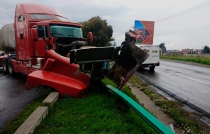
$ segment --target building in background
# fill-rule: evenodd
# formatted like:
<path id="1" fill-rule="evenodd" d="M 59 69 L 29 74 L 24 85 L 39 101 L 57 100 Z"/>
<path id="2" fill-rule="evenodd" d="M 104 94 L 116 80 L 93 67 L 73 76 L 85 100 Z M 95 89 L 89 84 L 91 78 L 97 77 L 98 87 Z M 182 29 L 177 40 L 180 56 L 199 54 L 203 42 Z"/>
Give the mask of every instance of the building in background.
<path id="1" fill-rule="evenodd" d="M 172 54 L 181 54 L 181 51 L 179 50 L 167 50 L 166 54 L 167 53 Z"/>
<path id="2" fill-rule="evenodd" d="M 192 49 L 187 49 L 189 48 L 185 49 L 182 49 L 182 53 L 185 54 L 191 54 L 195 51 Z"/>
<path id="3" fill-rule="evenodd" d="M 196 54 L 201 54 L 202 53 L 202 49 L 196 49 L 194 50 Z"/>

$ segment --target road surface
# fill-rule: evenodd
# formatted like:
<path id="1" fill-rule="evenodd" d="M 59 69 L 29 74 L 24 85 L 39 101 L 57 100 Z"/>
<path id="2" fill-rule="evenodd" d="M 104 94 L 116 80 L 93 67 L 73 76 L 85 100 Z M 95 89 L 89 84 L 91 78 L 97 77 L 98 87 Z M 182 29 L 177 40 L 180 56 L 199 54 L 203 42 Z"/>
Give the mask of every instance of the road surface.
<path id="1" fill-rule="evenodd" d="M 140 76 L 147 79 L 148 80 L 152 83 L 174 94 L 188 102 L 195 105 L 196 106 L 201 109 L 210 114 L 210 68 L 190 65 L 168 61 L 165 61 L 161 60 L 160 62 L 160 66 L 155 68 L 155 69 L 154 73 L 148 70 L 140 71 Z"/>
<path id="2" fill-rule="evenodd" d="M 0 67 L 0 131 L 4 128 L 7 121 L 11 120 L 16 116 L 30 103 L 36 98 L 41 95 L 41 93 L 44 91 L 40 90 L 36 91 L 36 89 L 33 89 L 29 91 L 25 90 L 24 85 L 25 87 L 26 76 L 22 75 L 15 76 L 5 75 L 2 72 L 2 67 Z"/>

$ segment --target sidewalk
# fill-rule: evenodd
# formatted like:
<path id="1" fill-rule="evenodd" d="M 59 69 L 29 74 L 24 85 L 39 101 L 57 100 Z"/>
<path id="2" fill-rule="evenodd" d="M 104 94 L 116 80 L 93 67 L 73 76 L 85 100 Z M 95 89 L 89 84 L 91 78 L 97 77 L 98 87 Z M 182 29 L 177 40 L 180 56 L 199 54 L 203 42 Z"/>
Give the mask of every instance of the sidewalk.
<path id="1" fill-rule="evenodd" d="M 133 94 L 135 94 L 137 99 L 138 99 L 139 103 L 143 106 L 158 119 L 167 126 L 170 124 L 175 124 L 175 121 L 172 119 L 162 111 L 161 110 L 158 106 L 156 106 L 152 100 L 146 95 L 136 86 L 135 86 L 131 83 L 127 83 L 127 84 L 130 88 Z M 179 128 L 175 128 L 174 126 L 175 132 L 177 134 L 182 134 L 182 130 Z"/>

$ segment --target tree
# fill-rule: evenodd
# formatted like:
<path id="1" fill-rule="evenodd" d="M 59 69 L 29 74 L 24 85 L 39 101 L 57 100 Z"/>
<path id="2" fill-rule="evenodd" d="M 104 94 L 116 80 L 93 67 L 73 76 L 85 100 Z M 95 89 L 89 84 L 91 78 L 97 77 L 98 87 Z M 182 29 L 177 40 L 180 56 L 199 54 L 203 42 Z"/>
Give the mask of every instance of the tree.
<path id="1" fill-rule="evenodd" d="M 166 51 L 165 43 L 161 43 L 159 46 L 159 48 L 161 48 L 163 53 L 167 52 Z"/>
<path id="2" fill-rule="evenodd" d="M 112 26 L 108 25 L 107 21 L 106 20 L 102 20 L 98 15 L 97 17 L 93 17 L 87 21 L 83 22 L 80 23 L 84 26 L 82 27 L 83 35 L 85 37 L 86 37 L 88 33 L 88 32 L 92 32 L 93 36 L 93 40 L 92 45 L 95 46 L 99 47 L 104 46 L 109 46 L 112 44 L 109 42 L 114 40 L 110 37 L 112 37 L 113 31 Z"/>
<path id="3" fill-rule="evenodd" d="M 204 46 L 204 49 L 201 51 L 204 53 L 210 53 L 210 48 L 208 46 Z"/>

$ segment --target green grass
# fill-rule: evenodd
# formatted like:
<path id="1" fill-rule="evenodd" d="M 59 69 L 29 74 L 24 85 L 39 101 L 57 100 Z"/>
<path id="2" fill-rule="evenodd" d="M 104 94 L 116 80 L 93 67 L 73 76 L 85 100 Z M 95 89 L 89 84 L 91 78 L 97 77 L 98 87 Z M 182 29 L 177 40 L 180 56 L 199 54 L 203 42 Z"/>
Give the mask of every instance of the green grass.
<path id="1" fill-rule="evenodd" d="M 148 88 L 148 84 L 145 83 L 138 78 L 134 76 L 133 75 L 129 81 L 137 86 L 141 87 L 141 90 L 153 100 L 155 104 L 156 105 L 160 107 L 162 111 L 163 111 L 172 118 L 176 122 L 177 126 L 178 127 L 179 127 L 186 132 L 188 131 L 191 133 L 197 133 L 195 134 L 203 133 L 202 126 L 200 125 L 199 124 L 195 118 L 190 118 L 194 115 L 186 111 L 181 108 L 182 106 L 181 104 L 177 102 L 171 101 L 156 93 L 150 89 Z"/>
<path id="2" fill-rule="evenodd" d="M 209 57 L 195 56 L 197 57 L 193 56 L 189 56 L 177 55 L 160 55 L 160 58 L 163 59 L 167 59 L 176 60 L 185 61 L 199 63 L 207 65 L 210 65 L 210 58 Z"/>
<path id="3" fill-rule="evenodd" d="M 0 132 L 0 134 L 13 134 L 19 127 L 30 115 L 34 110 L 42 104 L 42 102 L 47 96 L 50 92 L 51 91 L 47 89 L 47 90 L 44 91 L 40 97 L 39 97 L 30 104 L 27 106 L 26 107 L 21 113 L 12 120 L 8 122 L 2 132 Z"/>
<path id="4" fill-rule="evenodd" d="M 138 100 L 135 95 L 131 92 L 130 88 L 125 84 L 121 89 L 121 91 L 127 95 L 135 101 L 138 102 Z M 113 82 L 106 78 L 107 79 L 104 79 L 101 81 L 107 84 L 114 86 L 112 87 L 117 87 L 117 85 Z"/>
<path id="5" fill-rule="evenodd" d="M 126 134 L 126 133 L 130 134 L 134 133 L 137 134 L 143 133 L 148 134 L 152 134 L 156 133 L 150 126 L 131 109 L 126 113 L 125 113 L 115 108 L 115 102 L 117 98 L 109 93 L 106 89 L 101 89 L 93 87 L 90 90 L 88 94 L 85 98 L 77 98 L 79 99 L 71 98 L 60 98 L 52 109 L 50 109 L 47 117 L 35 131 L 35 134 L 45 134 L 49 133 L 58 134 L 62 133 L 63 134 L 114 134 L 119 133 Z M 122 90 L 128 94 L 132 94 L 130 90 L 125 86 Z M 107 83 L 114 85 L 114 84 L 106 79 L 104 81 Z"/>

